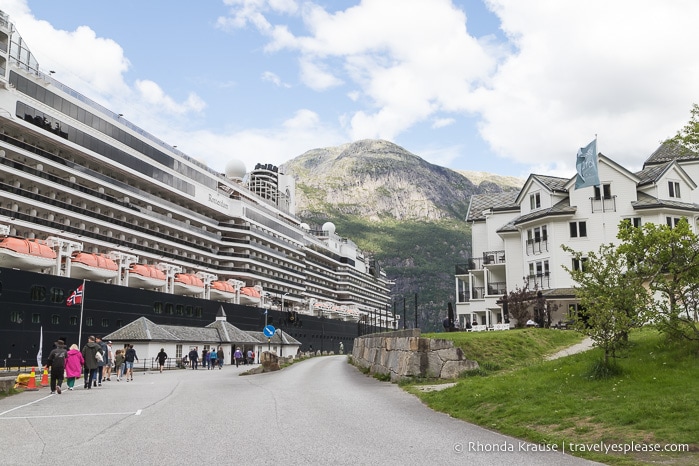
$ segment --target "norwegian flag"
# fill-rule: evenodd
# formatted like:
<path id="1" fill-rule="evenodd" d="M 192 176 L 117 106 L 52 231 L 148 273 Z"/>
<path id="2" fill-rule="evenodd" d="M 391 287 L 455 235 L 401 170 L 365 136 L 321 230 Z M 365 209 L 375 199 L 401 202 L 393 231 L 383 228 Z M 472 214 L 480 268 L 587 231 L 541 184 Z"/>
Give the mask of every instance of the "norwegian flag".
<path id="1" fill-rule="evenodd" d="M 72 292 L 68 298 L 66 300 L 66 304 L 67 306 L 71 306 L 75 304 L 80 304 L 82 303 L 83 295 L 83 285 L 80 285 L 76 290 Z"/>

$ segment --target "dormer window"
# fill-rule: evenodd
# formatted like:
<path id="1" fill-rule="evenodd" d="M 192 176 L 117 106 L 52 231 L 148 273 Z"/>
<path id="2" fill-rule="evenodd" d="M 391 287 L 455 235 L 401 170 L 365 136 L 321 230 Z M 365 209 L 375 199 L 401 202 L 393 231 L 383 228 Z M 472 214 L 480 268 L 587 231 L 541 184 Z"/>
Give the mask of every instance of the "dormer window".
<path id="1" fill-rule="evenodd" d="M 537 209 L 541 207 L 541 202 L 540 193 L 530 194 L 530 207 L 532 210 Z"/>
<path id="2" fill-rule="evenodd" d="M 668 183 L 669 193 L 669 197 L 674 198 L 680 198 L 680 186 L 679 182 L 673 181 L 669 181 Z"/>

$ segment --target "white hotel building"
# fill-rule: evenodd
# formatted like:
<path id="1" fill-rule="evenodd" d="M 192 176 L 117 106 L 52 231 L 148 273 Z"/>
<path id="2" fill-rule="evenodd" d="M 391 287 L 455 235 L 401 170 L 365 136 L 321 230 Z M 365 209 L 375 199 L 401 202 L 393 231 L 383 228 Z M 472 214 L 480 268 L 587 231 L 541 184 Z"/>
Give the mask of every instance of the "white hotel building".
<path id="1" fill-rule="evenodd" d="M 575 189 L 576 177 L 564 178 L 531 174 L 519 192 L 477 195 L 472 197 L 467 218 L 472 227 L 472 254 L 467 263 L 456 265 L 456 311 L 461 329 L 469 322 L 477 322 L 475 330 L 508 329 L 514 323 L 507 323 L 501 304 L 503 295 L 526 283 L 531 291 L 537 286 L 548 303 L 557 304 L 558 308 L 552 315 L 552 324 L 568 320 L 570 313 L 575 312 L 577 304 L 570 275 L 563 267 L 576 268 L 573 257 L 562 249 L 561 244 L 581 252 L 597 251 L 602 244 L 617 243 L 618 225 L 622 219 L 629 219 L 637 226 L 649 222 L 675 225 L 684 216 L 696 232 L 699 221 L 699 154 L 665 142 L 644 162 L 643 170 L 633 173 L 600 153 L 598 158 L 599 186 Z"/>

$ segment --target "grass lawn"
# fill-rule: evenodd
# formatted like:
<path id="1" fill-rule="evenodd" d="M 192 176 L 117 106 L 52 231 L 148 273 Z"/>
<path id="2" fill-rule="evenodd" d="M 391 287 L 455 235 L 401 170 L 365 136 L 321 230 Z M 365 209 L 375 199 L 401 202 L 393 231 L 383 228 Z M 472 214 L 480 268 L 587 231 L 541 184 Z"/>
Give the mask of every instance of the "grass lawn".
<path id="1" fill-rule="evenodd" d="M 689 451 L 675 453 L 640 451 L 624 454 L 607 454 L 592 452 L 578 452 L 573 454 L 609 464 L 628 465 L 659 463 L 677 465 L 699 464 L 699 360 L 696 345 L 667 343 L 664 337 L 649 328 L 631 334 L 628 348 L 618 354 L 619 375 L 604 379 L 596 379 L 590 375 L 594 366 L 602 357 L 602 350 L 596 349 L 552 361 L 545 361 L 544 356 L 582 339 L 576 332 L 538 329 L 501 332 L 444 334 L 430 335 L 454 340 L 457 345 L 463 348 L 467 358 L 474 359 L 485 368 L 460 379 L 456 386 L 442 391 L 422 392 L 407 384 L 406 389 L 418 396 L 432 408 L 473 423 L 539 444 L 558 445 L 558 450 L 565 443 L 567 453 L 572 447 L 593 449 L 592 445 L 648 450 L 658 444 L 662 447 L 677 448 L 679 443 L 688 445 Z"/>

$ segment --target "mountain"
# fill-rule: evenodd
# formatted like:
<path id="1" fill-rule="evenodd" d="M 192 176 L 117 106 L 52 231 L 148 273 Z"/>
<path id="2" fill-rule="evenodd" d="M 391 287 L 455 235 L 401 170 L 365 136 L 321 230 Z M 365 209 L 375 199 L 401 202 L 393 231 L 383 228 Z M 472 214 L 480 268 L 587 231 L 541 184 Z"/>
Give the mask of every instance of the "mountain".
<path id="1" fill-rule="evenodd" d="M 418 302 L 417 324 L 425 330 L 439 330 L 447 312 L 447 302 L 454 302 L 454 266 L 465 261 L 470 254 L 470 227 L 465 221 L 471 195 L 520 188 L 523 182 L 487 174 L 473 176 L 477 184 L 462 173 L 429 163 L 399 146 L 385 140 L 364 140 L 339 146 L 311 150 L 282 165 L 279 171 L 294 176 L 297 185 L 296 202 L 298 216 L 309 224 L 321 224 L 329 220 L 336 224 L 338 233 L 353 240 L 365 252 L 373 254 L 394 284 L 395 310 L 402 315 L 405 301 L 406 327 L 415 326 L 415 294 Z"/>

